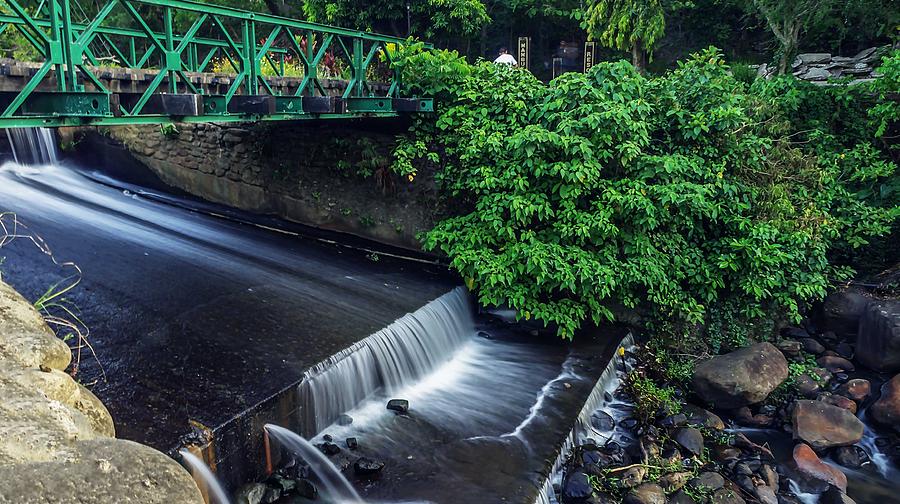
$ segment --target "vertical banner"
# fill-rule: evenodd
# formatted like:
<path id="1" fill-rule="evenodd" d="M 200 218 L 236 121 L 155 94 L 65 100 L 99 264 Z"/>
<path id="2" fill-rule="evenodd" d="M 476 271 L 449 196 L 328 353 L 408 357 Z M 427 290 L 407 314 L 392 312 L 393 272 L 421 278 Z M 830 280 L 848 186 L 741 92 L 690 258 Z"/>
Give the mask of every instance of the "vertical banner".
<path id="1" fill-rule="evenodd" d="M 560 57 L 553 57 L 552 60 L 552 77 L 554 79 L 562 74 L 562 67 L 563 59 Z"/>
<path id="2" fill-rule="evenodd" d="M 584 56 L 584 72 L 588 73 L 593 66 L 594 66 L 596 54 L 596 43 L 593 41 L 589 41 L 585 43 Z"/>
<path id="3" fill-rule="evenodd" d="M 529 70 L 530 58 L 530 37 L 519 37 L 518 40 L 517 52 L 517 56 L 518 66 Z"/>

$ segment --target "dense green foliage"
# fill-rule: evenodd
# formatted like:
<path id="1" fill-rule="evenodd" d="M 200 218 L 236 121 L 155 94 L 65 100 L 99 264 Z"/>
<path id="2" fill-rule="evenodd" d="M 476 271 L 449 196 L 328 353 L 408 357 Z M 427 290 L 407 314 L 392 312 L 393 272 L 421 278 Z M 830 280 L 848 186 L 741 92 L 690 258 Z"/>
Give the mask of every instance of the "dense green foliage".
<path id="1" fill-rule="evenodd" d="M 535 318 L 556 326 L 560 336 L 571 337 L 584 322 L 614 319 L 618 307 L 643 308 L 653 320 L 680 321 L 686 326 L 704 321 L 711 307 L 730 301 L 749 319 L 774 311 L 796 318 L 803 304 L 822 297 L 831 283 L 848 278 L 853 270 L 830 260 L 835 253 L 864 248 L 872 237 L 887 233 L 897 214 L 894 167 L 886 140 L 874 137 L 880 120 L 867 114 L 871 90 L 861 86 L 822 88 L 788 78 L 746 83 L 732 77 L 719 52 L 710 48 L 662 76 L 647 79 L 626 62 L 601 63 L 588 74 L 566 74 L 546 86 L 525 71 L 484 63 L 472 66 L 453 53 L 435 52 L 409 54 L 399 66 L 413 91 L 439 97 L 436 117 L 421 119 L 397 150 L 395 170 L 413 179 L 418 162 L 440 163 L 439 182 L 457 212 L 423 236 L 426 249 L 444 251 L 484 305 L 509 304 L 525 319 Z M 875 114 L 881 118 L 897 112 L 889 109 Z M 897 55 L 886 66 L 896 65 Z"/>
<path id="2" fill-rule="evenodd" d="M 645 51 L 651 51 L 664 33 L 665 25 L 664 7 L 661 0 L 594 0 L 587 8 L 585 24 L 589 37 L 596 39 L 608 47 L 632 52 L 632 65 L 641 70 L 644 65 Z"/>

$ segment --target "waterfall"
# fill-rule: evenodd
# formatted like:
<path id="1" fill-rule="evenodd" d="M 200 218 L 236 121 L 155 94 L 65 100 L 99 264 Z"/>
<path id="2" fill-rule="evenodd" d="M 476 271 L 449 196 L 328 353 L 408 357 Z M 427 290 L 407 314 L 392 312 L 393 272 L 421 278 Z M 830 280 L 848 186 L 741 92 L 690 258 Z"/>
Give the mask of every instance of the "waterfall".
<path id="1" fill-rule="evenodd" d="M 178 452 L 182 457 L 184 462 L 189 466 L 191 472 L 198 484 L 202 482 L 211 493 L 212 497 L 209 504 L 230 504 L 230 501 L 221 485 L 215 476 L 206 464 L 199 458 L 186 449 L 183 449 Z"/>
<path id="2" fill-rule="evenodd" d="M 312 437 L 334 422 L 341 414 L 353 408 L 376 392 L 390 393 L 421 378 L 453 357 L 456 350 L 469 340 L 474 332 L 474 314 L 467 290 L 459 287 L 429 303 L 415 312 L 405 315 L 387 327 L 309 369 L 299 385 L 302 423 L 305 437 Z"/>
<path id="3" fill-rule="evenodd" d="M 304 438 L 289 430 L 268 423 L 264 429 L 280 442 L 283 447 L 294 453 L 306 462 L 324 487 L 329 498 L 340 503 L 363 503 L 362 499 L 349 482 L 326 456 Z"/>
<path id="4" fill-rule="evenodd" d="M 535 500 L 535 504 L 554 504 L 558 502 L 553 488 L 553 483 L 562 480 L 562 470 L 569 455 L 574 447 L 589 437 L 599 438 L 599 442 L 612 438 L 610 433 L 600 431 L 591 424 L 591 417 L 599 410 L 606 411 L 611 406 L 616 406 L 616 401 L 608 402 L 607 397 L 618 388 L 621 382 L 621 375 L 626 372 L 628 364 L 617 354 L 609 362 L 589 395 L 580 411 L 572 429 L 560 448 L 556 459 L 549 475 L 544 481 Z M 630 332 L 620 343 L 620 347 L 627 349 L 635 345 L 633 336 Z"/>
<path id="5" fill-rule="evenodd" d="M 48 128 L 38 127 L 34 128 L 7 128 L 7 133 L 16 162 L 23 165 L 38 165 L 57 164 L 59 156 L 54 131 Z"/>

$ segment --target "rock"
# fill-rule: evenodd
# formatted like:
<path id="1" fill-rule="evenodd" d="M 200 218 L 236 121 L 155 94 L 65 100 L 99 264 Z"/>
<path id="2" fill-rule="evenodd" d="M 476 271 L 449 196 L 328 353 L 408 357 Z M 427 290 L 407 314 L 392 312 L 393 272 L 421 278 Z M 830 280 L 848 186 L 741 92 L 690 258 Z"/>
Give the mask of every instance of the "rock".
<path id="1" fill-rule="evenodd" d="M 741 450 L 733 447 L 721 446 L 716 446 L 713 450 L 713 456 L 715 460 L 721 463 L 725 464 L 733 460 L 739 459 L 741 455 Z"/>
<path id="2" fill-rule="evenodd" d="M 857 403 L 848 398 L 840 395 L 835 395 L 828 393 L 822 393 L 817 398 L 817 400 L 840 408 L 845 409 L 855 415 L 857 412 Z"/>
<path id="3" fill-rule="evenodd" d="M 759 476 L 760 476 L 767 486 L 774 488 L 779 488 L 780 478 L 778 472 L 774 469 L 772 465 L 766 464 L 762 464 L 758 472 Z"/>
<path id="4" fill-rule="evenodd" d="M 236 496 L 236 504 L 259 504 L 261 503 L 267 489 L 266 485 L 259 483 L 249 483 L 240 488 Z"/>
<path id="5" fill-rule="evenodd" d="M 852 379 L 843 384 L 835 390 L 835 393 L 848 398 L 859 403 L 865 401 L 869 396 L 871 392 L 871 385 L 869 381 L 864 379 Z"/>
<path id="6" fill-rule="evenodd" d="M 851 362 L 844 358 L 839 356 L 822 356 L 815 361 L 823 368 L 832 373 L 847 372 L 851 372 L 855 370 L 855 366 Z"/>
<path id="7" fill-rule="evenodd" d="M 819 504 L 856 504 L 855 501 L 848 496 L 842 491 L 836 487 L 832 486 L 819 497 Z"/>
<path id="8" fill-rule="evenodd" d="M 704 427 L 717 430 L 724 430 L 725 426 L 724 423 L 719 416 L 707 410 L 691 404 L 688 404 L 683 407 L 683 412 L 686 414 L 689 424 L 700 427 Z"/>
<path id="9" fill-rule="evenodd" d="M 847 289 L 830 294 L 826 297 L 822 305 L 823 331 L 832 331 L 842 339 L 855 339 L 860 325 L 860 319 L 870 299 L 860 291 L 852 289 Z"/>
<path id="10" fill-rule="evenodd" d="M 799 73 L 798 77 L 805 80 L 812 81 L 825 81 L 835 76 L 829 71 L 822 68 L 813 67 L 800 74 Z"/>
<path id="11" fill-rule="evenodd" d="M 705 489 L 711 491 L 717 490 L 725 486 L 725 480 L 723 476 L 717 472 L 711 471 L 707 471 L 700 474 L 695 478 L 690 481 L 690 485 L 694 488 L 699 489 Z"/>
<path id="12" fill-rule="evenodd" d="M 745 426 L 762 428 L 770 426 L 773 422 L 772 417 L 762 414 L 753 414 L 751 410 L 745 406 L 732 411 L 732 414 L 738 423 Z"/>
<path id="13" fill-rule="evenodd" d="M 706 401 L 717 407 L 731 409 L 763 401 L 768 395 L 773 390 L 787 378 L 788 372 L 787 362 L 784 356 L 776 347 L 769 343 L 760 343 L 723 355 L 717 356 L 702 362 L 696 366 L 692 383 L 695 392 Z"/>
<path id="14" fill-rule="evenodd" d="M 790 339 L 783 339 L 777 342 L 777 348 L 784 354 L 789 357 L 796 357 L 800 356 L 801 350 L 803 347 L 799 341 Z"/>
<path id="15" fill-rule="evenodd" d="M 319 494 L 317 486 L 310 480 L 305 478 L 303 479 L 296 480 L 296 494 L 307 499 L 313 500 L 317 499 Z"/>
<path id="16" fill-rule="evenodd" d="M 674 473 L 670 473 L 660 477 L 658 484 L 664 489 L 666 493 L 671 493 L 680 490 L 691 479 L 692 473 L 688 472 L 676 472 Z"/>
<path id="17" fill-rule="evenodd" d="M 330 455 L 335 455 L 341 452 L 341 448 L 336 444 L 332 442 L 324 442 L 318 446 L 321 451 L 327 455 L 332 456 Z"/>
<path id="18" fill-rule="evenodd" d="M 345 414 L 341 414 L 338 418 L 337 421 L 338 425 L 343 426 L 347 426 L 352 424 L 353 422 L 353 418 L 349 415 Z"/>
<path id="19" fill-rule="evenodd" d="M 697 504 L 697 502 L 684 491 L 680 490 L 669 497 L 669 504 Z"/>
<path id="20" fill-rule="evenodd" d="M 754 492 L 757 498 L 761 504 L 778 504 L 779 502 L 777 495 L 776 489 L 766 485 L 755 487 Z"/>
<path id="21" fill-rule="evenodd" d="M 893 372 L 900 371 L 900 301 L 872 301 L 867 305 L 862 316 L 859 327 L 857 360 L 867 367 L 879 372 Z"/>
<path id="22" fill-rule="evenodd" d="M 580 503 L 592 496 L 593 489 L 586 474 L 580 471 L 575 471 L 567 477 L 563 488 L 562 499 L 562 504 Z"/>
<path id="23" fill-rule="evenodd" d="M 654 483 L 643 483 L 632 490 L 623 500 L 623 504 L 666 504 L 666 496 L 662 487 Z"/>
<path id="24" fill-rule="evenodd" d="M 691 427 L 685 427 L 679 428 L 674 432 L 673 438 L 679 445 L 691 454 L 695 456 L 698 456 L 702 454 L 704 443 L 704 439 L 702 433 L 698 429 Z"/>
<path id="25" fill-rule="evenodd" d="M 865 62 L 869 62 L 874 61 L 875 57 L 876 57 L 877 47 L 870 47 L 872 48 L 865 49 L 856 54 L 852 59 L 855 61 Z"/>
<path id="26" fill-rule="evenodd" d="M 353 437 L 348 437 L 345 441 L 347 447 L 351 450 L 355 450 L 359 447 L 357 438 Z"/>
<path id="27" fill-rule="evenodd" d="M 395 411 L 401 414 L 406 414 L 409 410 L 409 404 L 408 400 L 402 399 L 390 399 L 387 404 L 387 409 L 390 410 Z"/>
<path id="28" fill-rule="evenodd" d="M 813 338 L 804 338 L 799 340 L 803 347 L 804 351 L 817 356 L 822 354 L 826 349 L 823 345 Z"/>
<path id="29" fill-rule="evenodd" d="M 827 380 L 824 378 L 822 373 L 811 372 L 816 376 L 811 376 L 810 373 L 805 373 L 799 376 L 795 380 L 795 386 L 799 394 L 803 397 L 811 399 L 817 397 L 822 390 L 823 385 L 827 384 Z M 828 371 L 821 370 L 825 373 Z"/>
<path id="30" fill-rule="evenodd" d="M 366 457 L 362 457 L 353 462 L 354 473 L 360 476 L 370 476 L 378 473 L 383 469 L 385 465 L 383 462 Z"/>
<path id="31" fill-rule="evenodd" d="M 634 488 L 642 483 L 646 472 L 645 468 L 639 466 L 630 468 L 622 472 L 620 483 L 623 488 Z"/>
<path id="32" fill-rule="evenodd" d="M 616 423 L 613 417 L 609 414 L 601 410 L 597 410 L 590 416 L 590 422 L 593 427 L 599 431 L 604 432 L 612 431 L 615 427 Z"/>
<path id="33" fill-rule="evenodd" d="M 881 392 L 881 396 L 868 410 L 871 417 L 874 421 L 886 427 L 890 427 L 897 431 L 900 431 L 900 373 L 882 386 Z"/>
<path id="34" fill-rule="evenodd" d="M 737 491 L 731 489 L 723 488 L 713 493 L 709 500 L 710 504 L 745 504 L 746 501 L 739 495 Z"/>
<path id="35" fill-rule="evenodd" d="M 869 461 L 869 457 L 865 450 L 859 446 L 851 446 L 839 447 L 835 449 L 832 455 L 837 462 L 841 465 L 853 469 L 858 469 Z"/>
<path id="36" fill-rule="evenodd" d="M 802 443 L 795 446 L 791 460 L 788 464 L 788 469 L 801 490 L 805 492 L 820 493 L 832 485 L 846 492 L 847 478 L 843 472 L 821 461 L 812 448 Z"/>
<path id="37" fill-rule="evenodd" d="M 280 488 L 267 487 L 264 495 L 261 502 L 263 504 L 273 504 L 281 497 L 282 493 Z"/>
<path id="38" fill-rule="evenodd" d="M 677 427 L 685 425 L 688 421 L 687 415 L 683 413 L 677 413 L 679 414 L 670 415 L 666 417 L 659 422 L 661 426 L 668 428 Z"/>
<path id="39" fill-rule="evenodd" d="M 854 346 L 849 343 L 845 341 L 837 344 L 834 349 L 837 354 L 838 355 L 847 359 L 852 359 L 855 354 Z"/>
<path id="40" fill-rule="evenodd" d="M 831 54 L 827 53 L 802 53 L 797 56 L 801 63 L 802 64 L 819 64 L 826 63 L 830 62 L 832 58 Z"/>
<path id="41" fill-rule="evenodd" d="M 845 446 L 855 444 L 861 440 L 864 432 L 864 425 L 857 417 L 845 409 L 818 401 L 800 400 L 795 402 L 792 414 L 792 422 L 794 438 L 803 440 L 817 450 L 821 450 L 838 446 Z"/>

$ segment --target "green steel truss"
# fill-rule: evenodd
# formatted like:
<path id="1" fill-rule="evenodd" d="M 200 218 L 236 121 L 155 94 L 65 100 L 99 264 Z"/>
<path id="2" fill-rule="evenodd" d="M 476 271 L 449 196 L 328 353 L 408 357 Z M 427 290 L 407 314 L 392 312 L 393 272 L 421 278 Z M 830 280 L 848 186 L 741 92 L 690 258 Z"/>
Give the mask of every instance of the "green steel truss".
<path id="1" fill-rule="evenodd" d="M 403 97 L 399 77 L 390 64 L 394 49 L 406 42 L 401 39 L 187 0 L 99 0 L 88 13 L 74 0 L 43 0 L 36 7 L 19 3 L 26 0 L 0 0 L 0 34 L 8 30 L 34 48 L 36 62 L 14 91 L 0 92 L 0 128 L 14 127 L 185 122 L 219 122 L 374 116 L 391 116 L 404 112 L 428 112 L 434 108 L 430 98 Z M 112 77 L 133 82 L 129 91 L 111 89 Z M 343 81 L 337 94 L 328 92 L 328 78 Z M 8 68 L 0 65 L 0 79 L 10 78 Z"/>

